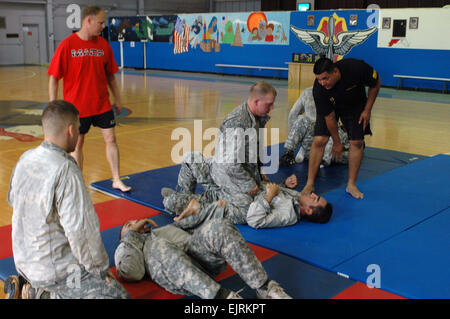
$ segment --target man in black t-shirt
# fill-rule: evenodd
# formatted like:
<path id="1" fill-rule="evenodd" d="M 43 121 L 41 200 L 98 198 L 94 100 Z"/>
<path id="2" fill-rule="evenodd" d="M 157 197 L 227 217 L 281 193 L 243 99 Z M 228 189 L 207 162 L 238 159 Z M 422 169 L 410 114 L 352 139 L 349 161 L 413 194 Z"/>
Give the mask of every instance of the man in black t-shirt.
<path id="1" fill-rule="evenodd" d="M 344 59 L 335 63 L 326 58 L 321 58 L 314 64 L 315 81 L 313 89 L 313 95 L 316 106 L 317 116 L 314 133 L 314 139 L 309 158 L 308 179 L 306 184 L 302 191 L 302 195 L 310 193 L 314 190 L 314 183 L 326 143 L 331 136 L 333 140 L 332 154 L 334 159 L 341 160 L 343 153 L 343 148 L 338 133 L 338 121 L 341 121 L 349 136 L 350 146 L 348 158 L 349 166 L 348 181 L 346 191 L 356 198 L 363 198 L 363 194 L 356 188 L 356 181 L 363 155 L 364 145 L 364 135 L 372 134 L 369 122 L 372 108 L 379 91 L 381 83 L 379 76 L 375 69 L 363 61 L 355 59 Z M 368 96 L 366 96 L 365 86 L 369 86 Z"/>

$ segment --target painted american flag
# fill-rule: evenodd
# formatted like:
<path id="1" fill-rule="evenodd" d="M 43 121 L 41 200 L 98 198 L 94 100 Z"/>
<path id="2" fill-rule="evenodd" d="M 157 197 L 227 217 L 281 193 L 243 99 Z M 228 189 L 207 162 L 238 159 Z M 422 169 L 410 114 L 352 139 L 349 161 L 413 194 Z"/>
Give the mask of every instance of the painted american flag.
<path id="1" fill-rule="evenodd" d="M 174 45 L 174 51 L 173 49 L 174 54 L 186 52 L 188 52 L 189 48 L 189 39 L 190 27 L 185 23 L 178 17 L 174 28 L 174 35 L 173 39 Z"/>

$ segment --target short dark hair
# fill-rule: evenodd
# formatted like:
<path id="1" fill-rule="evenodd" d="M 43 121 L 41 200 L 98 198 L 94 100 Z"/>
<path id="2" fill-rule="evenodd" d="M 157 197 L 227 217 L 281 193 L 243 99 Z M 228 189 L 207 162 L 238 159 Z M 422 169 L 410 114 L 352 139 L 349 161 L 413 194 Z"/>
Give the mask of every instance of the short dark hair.
<path id="1" fill-rule="evenodd" d="M 331 203 L 328 203 L 324 206 L 319 206 L 312 208 L 313 212 L 311 215 L 304 215 L 305 219 L 311 222 L 323 224 L 327 223 L 330 219 L 332 214 L 333 207 L 332 207 Z"/>
<path id="2" fill-rule="evenodd" d="M 325 57 L 322 57 L 315 62 L 313 70 L 314 74 L 318 75 L 323 73 L 324 72 L 331 73 L 336 67 L 336 66 L 330 59 Z"/>
<path id="3" fill-rule="evenodd" d="M 72 103 L 62 100 L 53 100 L 47 104 L 43 112 L 41 120 L 44 133 L 57 134 L 62 128 L 66 127 L 71 124 L 78 120 L 79 111 L 76 108 Z"/>
<path id="4" fill-rule="evenodd" d="M 86 17 L 91 16 L 96 16 L 99 12 L 103 11 L 103 9 L 97 6 L 87 6 L 83 8 L 81 14 L 81 21 L 83 21 Z"/>

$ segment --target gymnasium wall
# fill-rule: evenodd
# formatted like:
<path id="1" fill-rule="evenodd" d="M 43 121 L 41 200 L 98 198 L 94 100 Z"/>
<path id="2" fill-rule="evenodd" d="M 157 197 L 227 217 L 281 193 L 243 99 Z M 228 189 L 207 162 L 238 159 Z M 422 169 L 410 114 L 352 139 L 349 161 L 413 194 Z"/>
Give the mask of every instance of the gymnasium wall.
<path id="1" fill-rule="evenodd" d="M 121 65 L 119 37 L 123 42 L 123 67 L 144 68 L 143 46 L 146 46 L 146 68 L 261 76 L 288 78 L 288 71 L 281 71 L 217 67 L 216 64 L 224 64 L 281 67 L 287 68 L 286 62 L 291 62 L 293 53 L 328 53 L 328 32 L 334 32 L 334 41 L 342 40 L 346 45 L 334 46 L 334 59 L 338 60 L 344 57 L 350 57 L 362 59 L 375 67 L 380 74 L 383 86 L 397 86 L 397 80 L 392 75 L 397 74 L 450 78 L 450 49 L 448 33 L 450 22 L 450 9 L 434 8 L 418 9 L 346 10 L 335 10 L 300 12 L 249 12 L 211 13 L 122 17 L 109 17 L 110 42 L 113 47 L 116 60 Z M 426 89 L 442 90 L 444 84 L 440 82 L 417 80 L 405 80 L 404 86 Z M 407 19 L 403 36 L 393 37 L 394 20 Z M 391 18 L 390 28 L 383 28 L 383 18 Z M 325 40 L 314 42 L 314 38 L 320 39 L 318 31 L 323 31 Z M 418 18 L 411 21 L 418 25 L 414 30 L 409 27 L 410 18 Z"/>

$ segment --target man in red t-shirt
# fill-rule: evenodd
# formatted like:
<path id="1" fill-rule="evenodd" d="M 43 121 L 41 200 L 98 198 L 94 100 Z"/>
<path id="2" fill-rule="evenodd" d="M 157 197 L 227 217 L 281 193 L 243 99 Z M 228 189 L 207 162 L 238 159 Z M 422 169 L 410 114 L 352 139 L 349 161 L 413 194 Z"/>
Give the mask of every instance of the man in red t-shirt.
<path id="1" fill-rule="evenodd" d="M 120 180 L 119 169 L 119 152 L 115 134 L 115 119 L 113 109 L 109 99 L 109 88 L 114 98 L 114 106 L 119 115 L 121 111 L 121 101 L 114 74 L 119 70 L 114 59 L 112 49 L 108 42 L 100 36 L 105 24 L 106 17 L 105 13 L 101 8 L 94 6 L 88 6 L 82 10 L 82 27 L 78 32 L 74 33 L 61 42 L 54 54 L 48 70 L 49 79 L 49 96 L 51 101 L 57 99 L 59 79 L 63 79 L 63 98 L 76 106 L 79 111 L 80 123 L 80 136 L 75 151 L 71 154 L 76 160 L 81 169 L 83 165 L 83 152 L 84 138 L 92 125 L 100 127 L 106 146 L 106 156 L 111 168 L 113 177 L 112 187 L 125 192 L 131 189 Z"/>

